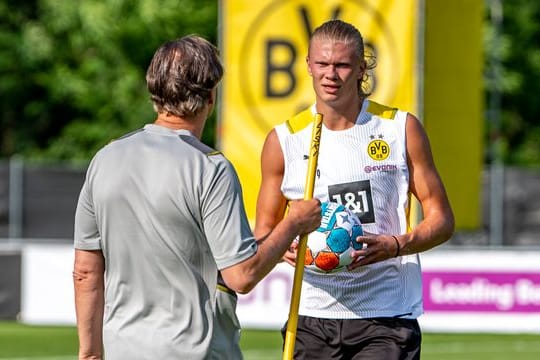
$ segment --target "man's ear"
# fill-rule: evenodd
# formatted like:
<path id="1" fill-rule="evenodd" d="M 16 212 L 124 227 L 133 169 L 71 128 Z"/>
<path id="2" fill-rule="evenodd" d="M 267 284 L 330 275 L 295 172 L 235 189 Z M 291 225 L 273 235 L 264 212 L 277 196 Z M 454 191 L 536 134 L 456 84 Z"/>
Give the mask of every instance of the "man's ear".
<path id="1" fill-rule="evenodd" d="M 211 90 L 209 95 L 208 97 L 208 101 L 209 105 L 214 105 L 216 96 L 216 92 L 217 92 L 216 88 L 215 88 Z"/>
<path id="2" fill-rule="evenodd" d="M 309 56 L 306 56 L 306 62 L 308 73 L 311 77 L 312 75 L 312 74 L 309 63 Z"/>
<path id="3" fill-rule="evenodd" d="M 367 62 L 364 60 L 362 60 L 360 64 L 360 70 L 358 78 L 360 80 L 362 80 L 367 69 Z"/>

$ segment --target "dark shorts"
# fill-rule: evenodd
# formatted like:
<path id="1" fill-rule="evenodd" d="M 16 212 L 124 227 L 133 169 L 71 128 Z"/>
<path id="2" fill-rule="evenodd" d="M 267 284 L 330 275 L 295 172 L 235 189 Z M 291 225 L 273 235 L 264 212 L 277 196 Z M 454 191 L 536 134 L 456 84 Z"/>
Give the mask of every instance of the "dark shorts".
<path id="1" fill-rule="evenodd" d="M 420 359 L 421 333 L 417 320 L 397 318 L 345 319 L 322 319 L 303 316 L 299 316 L 295 344 L 294 359 L 317 360 L 350 359 L 361 360 L 405 360 Z M 285 340 L 286 324 L 282 329 L 282 335 Z"/>

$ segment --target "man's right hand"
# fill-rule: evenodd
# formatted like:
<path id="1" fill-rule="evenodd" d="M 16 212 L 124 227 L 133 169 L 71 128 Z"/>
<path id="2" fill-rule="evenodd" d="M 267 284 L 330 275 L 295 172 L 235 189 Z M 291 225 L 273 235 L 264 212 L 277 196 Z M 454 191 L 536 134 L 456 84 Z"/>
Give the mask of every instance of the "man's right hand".
<path id="1" fill-rule="evenodd" d="M 297 230 L 299 235 L 303 234 L 307 234 L 313 231 L 319 227 L 321 222 L 321 202 L 317 199 L 312 199 L 308 200 L 293 200 L 289 202 L 289 209 L 288 216 L 290 220 L 297 225 Z"/>

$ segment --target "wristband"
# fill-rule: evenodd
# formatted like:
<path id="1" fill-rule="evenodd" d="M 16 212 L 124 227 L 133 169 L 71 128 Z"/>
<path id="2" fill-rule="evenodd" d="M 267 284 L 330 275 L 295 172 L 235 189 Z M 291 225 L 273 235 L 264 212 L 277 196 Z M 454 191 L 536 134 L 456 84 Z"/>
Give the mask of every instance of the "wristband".
<path id="1" fill-rule="evenodd" d="M 395 256 L 393 257 L 397 257 L 401 254 L 400 253 L 401 248 L 397 237 L 393 235 L 391 236 L 395 239 L 396 245 L 397 247 Z"/>

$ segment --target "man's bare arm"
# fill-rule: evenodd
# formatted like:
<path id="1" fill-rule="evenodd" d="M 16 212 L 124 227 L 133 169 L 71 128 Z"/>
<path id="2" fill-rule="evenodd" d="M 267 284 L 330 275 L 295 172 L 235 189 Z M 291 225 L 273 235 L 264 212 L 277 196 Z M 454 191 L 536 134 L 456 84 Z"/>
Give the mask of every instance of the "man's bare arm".
<path id="1" fill-rule="evenodd" d="M 104 272 L 105 268 L 103 256 L 101 250 L 80 250 L 76 249 L 73 276 L 75 295 L 75 301 L 77 324 L 79 339 L 79 359 L 94 360 L 98 360 L 102 359 L 102 332 L 104 308 Z"/>
<path id="2" fill-rule="evenodd" d="M 319 226 L 321 216 L 319 200 L 296 200 L 289 202 L 283 197 L 280 189 L 284 166 L 282 152 L 275 131 L 272 131 L 267 138 L 262 151 L 262 182 L 257 203 L 256 223 L 254 233 L 259 245 L 257 253 L 252 257 L 241 263 L 222 270 L 221 272 L 226 284 L 234 290 L 243 293 L 250 291 L 256 283 L 272 270 L 275 264 L 279 262 L 296 236 L 313 231 Z M 284 216 L 287 204 L 289 204 L 289 212 Z"/>
<path id="3" fill-rule="evenodd" d="M 450 238 L 454 230 L 454 216 L 443 184 L 435 166 L 428 138 L 420 122 L 415 116 L 408 114 L 406 126 L 406 145 L 410 179 L 409 180 L 410 190 L 419 201 L 422 208 L 423 218 L 420 222 L 409 234 L 386 234 L 370 235 L 359 237 L 358 241 L 368 246 L 354 254 L 362 258 L 348 267 L 351 269 L 397 256 L 423 252 L 441 244 Z"/>

